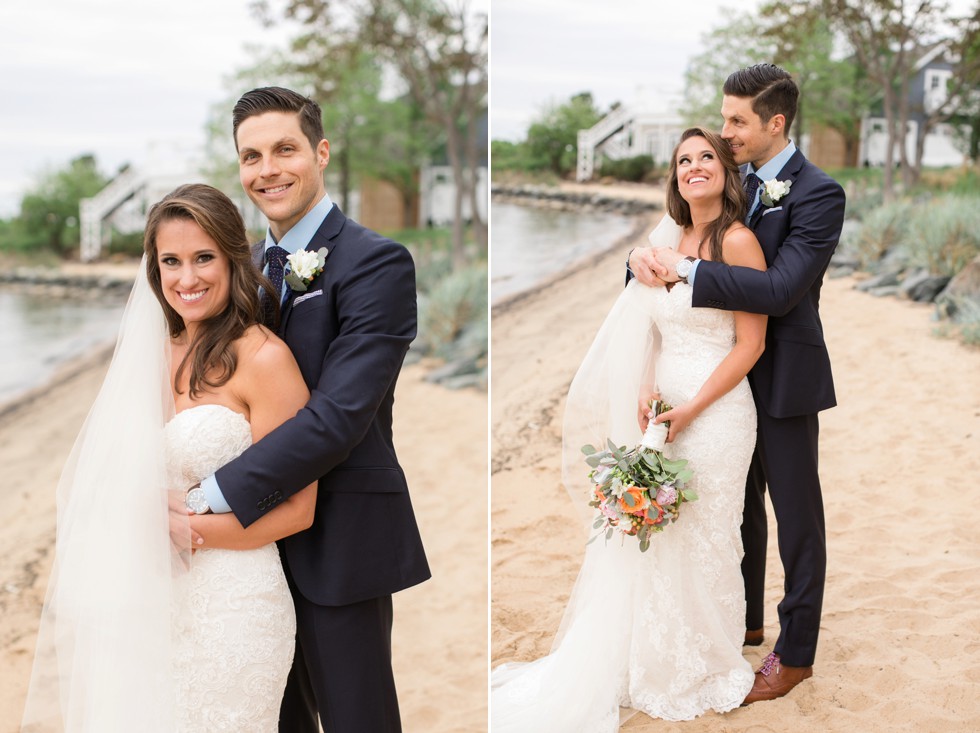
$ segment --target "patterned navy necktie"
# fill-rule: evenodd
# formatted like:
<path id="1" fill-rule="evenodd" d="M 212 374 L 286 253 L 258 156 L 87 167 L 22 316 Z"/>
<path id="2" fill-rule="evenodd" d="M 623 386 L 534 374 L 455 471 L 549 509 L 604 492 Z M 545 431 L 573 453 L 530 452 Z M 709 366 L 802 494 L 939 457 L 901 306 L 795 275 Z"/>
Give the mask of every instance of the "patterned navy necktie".
<path id="1" fill-rule="evenodd" d="M 266 325 L 272 324 L 275 308 L 281 301 L 281 295 L 284 276 L 284 268 L 288 254 L 284 248 L 275 245 L 266 250 L 266 257 L 268 264 L 268 277 L 272 284 L 272 293 L 264 293 L 263 304 Z"/>
<path id="2" fill-rule="evenodd" d="M 747 197 L 747 221 L 750 217 L 748 212 L 752 211 L 756 196 L 761 180 L 755 173 L 749 173 L 743 182 L 743 186 Z"/>

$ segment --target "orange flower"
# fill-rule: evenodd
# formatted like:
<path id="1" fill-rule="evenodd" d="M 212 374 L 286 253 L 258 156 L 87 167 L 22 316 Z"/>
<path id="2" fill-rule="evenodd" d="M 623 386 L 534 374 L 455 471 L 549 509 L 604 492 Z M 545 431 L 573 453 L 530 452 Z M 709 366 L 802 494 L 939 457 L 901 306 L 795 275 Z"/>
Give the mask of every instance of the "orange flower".
<path id="1" fill-rule="evenodd" d="M 628 514 L 641 515 L 650 503 L 644 489 L 639 487 L 633 487 L 626 490 L 623 497 L 619 498 L 619 504 L 622 511 Z M 632 506 L 626 501 L 626 494 L 632 498 Z"/>
<path id="2" fill-rule="evenodd" d="M 656 502 L 652 502 L 649 507 L 644 513 L 645 523 L 649 525 L 654 525 L 659 524 L 662 520 L 664 515 L 664 511 L 660 504 Z"/>

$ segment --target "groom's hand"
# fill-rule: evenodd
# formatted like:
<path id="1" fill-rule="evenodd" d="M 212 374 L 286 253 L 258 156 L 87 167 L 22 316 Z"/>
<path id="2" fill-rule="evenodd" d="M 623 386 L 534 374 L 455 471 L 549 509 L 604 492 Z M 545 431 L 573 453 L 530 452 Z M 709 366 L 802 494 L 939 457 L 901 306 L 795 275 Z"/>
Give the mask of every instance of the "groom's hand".
<path id="1" fill-rule="evenodd" d="M 666 281 L 659 277 L 655 268 L 659 266 L 654 255 L 654 250 L 648 247 L 637 247 L 631 253 L 629 259 L 629 267 L 638 281 L 642 284 L 648 286 L 664 286 Z"/>
<path id="2" fill-rule="evenodd" d="M 676 265 L 679 260 L 684 259 L 684 255 L 673 249 L 666 247 L 662 247 L 652 250 L 652 260 L 651 267 L 656 277 L 666 283 L 670 283 L 677 282 Z"/>

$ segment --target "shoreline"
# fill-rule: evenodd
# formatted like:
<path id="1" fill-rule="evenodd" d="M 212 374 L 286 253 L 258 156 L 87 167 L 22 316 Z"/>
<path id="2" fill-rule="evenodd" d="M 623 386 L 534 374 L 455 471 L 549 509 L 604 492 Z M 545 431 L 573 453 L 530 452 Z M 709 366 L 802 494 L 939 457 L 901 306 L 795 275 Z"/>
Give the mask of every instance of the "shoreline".
<path id="1" fill-rule="evenodd" d="M 100 365 L 107 364 L 114 351 L 116 339 L 112 338 L 94 346 L 84 353 L 74 356 L 59 364 L 53 373 L 41 383 L 27 388 L 5 399 L 0 399 L 0 424 L 9 419 L 13 419 L 21 411 L 28 408 L 41 399 L 46 397 L 49 392 L 85 372 Z"/>
<path id="2" fill-rule="evenodd" d="M 655 721 L 639 713 L 624 726 L 624 731 L 694 733 L 722 728 L 809 733 L 855 729 L 971 731 L 980 727 L 980 704 L 973 693 L 980 664 L 980 648 L 967 642 L 980 634 L 980 614 L 975 605 L 979 543 L 971 517 L 980 512 L 980 498 L 968 490 L 973 477 L 980 476 L 980 351 L 935 336 L 929 305 L 891 298 L 875 298 L 854 288 L 862 277 L 826 278 L 821 307 L 837 387 L 838 407 L 821 413 L 820 453 L 829 556 L 827 589 L 814 677 L 785 698 L 683 723 Z M 568 385 L 610 306 L 622 289 L 623 256 L 612 250 L 589 266 L 579 268 L 493 313 L 491 495 L 491 666 L 547 655 L 578 572 L 587 534 L 561 483 L 561 418 Z M 783 591 L 774 522 L 771 514 L 764 646 L 745 649 L 745 658 L 756 667 L 778 636 L 776 605 Z"/>
<path id="3" fill-rule="evenodd" d="M 575 199 L 600 197 L 605 201 L 616 201 L 626 204 L 637 202 L 643 204 L 642 208 L 627 212 L 616 209 L 600 209 L 608 212 L 621 214 L 633 222 L 629 232 L 571 262 L 558 271 L 546 273 L 532 284 L 516 292 L 510 293 L 495 301 L 491 299 L 490 310 L 491 318 L 506 313 L 539 291 L 549 289 L 574 273 L 594 266 L 613 251 L 622 248 L 625 254 L 631 244 L 635 246 L 646 241 L 643 235 L 653 229 L 666 212 L 665 191 L 662 186 L 617 183 L 611 184 L 562 181 L 556 187 L 535 186 L 530 188 L 548 191 L 555 196 L 568 195 Z M 549 206 L 536 206 L 528 199 L 507 199 L 506 203 L 529 208 L 553 208 Z"/>
<path id="4" fill-rule="evenodd" d="M 559 271 L 546 274 L 525 289 L 506 295 L 491 304 L 491 317 L 505 313 L 525 300 L 533 293 L 550 288 L 576 272 L 593 266 L 616 249 L 622 248 L 635 241 L 645 232 L 649 232 L 658 223 L 665 212 L 661 211 L 651 211 L 645 214 L 632 215 L 633 225 L 631 230 L 605 246 L 598 249 L 575 260 Z"/>

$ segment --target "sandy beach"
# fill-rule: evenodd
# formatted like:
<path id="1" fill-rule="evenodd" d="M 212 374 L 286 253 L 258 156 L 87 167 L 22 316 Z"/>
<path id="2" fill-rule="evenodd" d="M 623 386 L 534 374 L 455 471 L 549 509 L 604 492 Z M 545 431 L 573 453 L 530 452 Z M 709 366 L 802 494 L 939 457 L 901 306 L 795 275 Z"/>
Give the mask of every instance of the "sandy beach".
<path id="1" fill-rule="evenodd" d="M 980 534 L 977 530 L 980 496 L 974 489 L 980 474 L 980 351 L 934 335 L 931 306 L 869 296 L 854 289 L 854 277 L 826 280 L 821 308 L 837 386 L 838 407 L 821 414 L 821 470 L 827 519 L 829 566 L 821 636 L 813 678 L 782 699 L 684 723 L 671 723 L 636 714 L 623 728 L 633 733 L 723 731 L 822 733 L 829 731 L 980 731 Z M 491 482 L 491 664 L 530 660 L 547 654 L 578 571 L 587 535 L 560 482 L 560 431 L 565 392 L 596 331 L 622 287 L 626 251 L 645 241 L 645 232 L 525 296 L 495 307 L 492 313 Z M 744 650 L 754 667 L 770 649 L 779 631 L 775 607 L 781 595 L 782 573 L 771 528 L 767 590 L 766 645 Z"/>
<path id="2" fill-rule="evenodd" d="M 434 579 L 395 596 L 394 665 L 405 730 L 429 733 L 467 733 L 486 729 L 487 601 L 487 394 L 473 390 L 450 391 L 423 381 L 430 364 L 424 363 L 405 368 L 399 382 L 395 407 L 396 446 L 412 488 L 412 495 Z M 7 519 L 0 536 L 0 664 L 4 669 L 0 689 L 0 733 L 17 732 L 31 667 L 38 617 L 52 560 L 55 524 L 54 490 L 63 463 L 101 383 L 107 363 L 106 352 L 66 369 L 53 387 L 36 391 L 34 399 L 0 416 L 0 462 Z"/>

